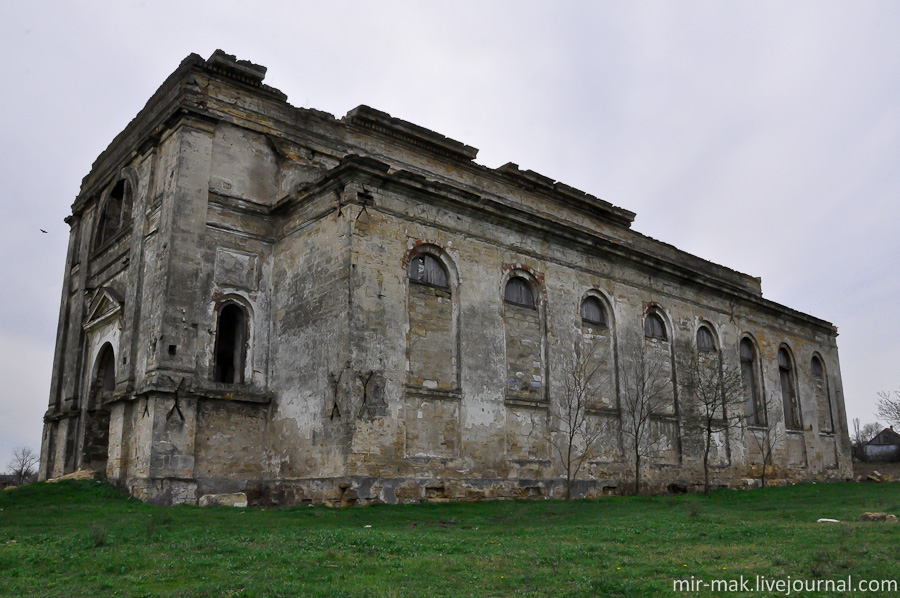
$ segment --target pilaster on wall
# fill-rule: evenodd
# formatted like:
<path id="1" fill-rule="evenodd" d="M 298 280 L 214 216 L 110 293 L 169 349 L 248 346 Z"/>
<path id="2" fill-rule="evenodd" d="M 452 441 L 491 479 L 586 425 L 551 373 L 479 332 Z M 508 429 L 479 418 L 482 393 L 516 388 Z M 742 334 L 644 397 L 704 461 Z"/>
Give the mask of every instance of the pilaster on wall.
<path id="1" fill-rule="evenodd" d="M 69 418 L 59 419 L 59 412 L 71 410 L 78 404 L 78 384 L 82 358 L 83 333 L 81 317 L 84 310 L 84 292 L 86 273 L 86 252 L 89 245 L 85 241 L 92 219 L 81 216 L 74 216 L 66 220 L 70 225 L 70 232 L 61 298 L 48 408 L 45 418 L 39 474 L 40 481 L 63 474 L 66 466 L 66 451 L 75 444 L 69 437 Z"/>
<path id="2" fill-rule="evenodd" d="M 161 314 L 157 330 L 152 331 L 154 348 L 149 357 L 147 371 L 162 370 L 194 374 L 196 367 L 199 309 L 205 305 L 205 298 L 201 297 L 198 276 L 203 270 L 205 256 L 204 245 L 205 240 L 214 124 L 187 117 L 175 124 L 170 135 L 162 143 L 158 177 L 162 178 L 162 201 L 159 228 L 161 246 L 154 280 L 145 280 L 145 284 L 157 284 L 155 305 Z"/>
<path id="3" fill-rule="evenodd" d="M 142 301 L 145 265 L 144 260 L 144 251 L 148 209 L 153 200 L 154 185 L 158 152 L 158 146 L 154 145 L 150 150 L 133 162 L 132 167 L 125 169 L 124 174 L 132 187 L 133 207 L 132 235 L 130 239 L 129 266 L 125 281 L 125 296 L 123 308 L 123 323 L 116 358 L 116 396 L 129 396 L 134 390 L 139 339 L 142 325 Z"/>
<path id="4" fill-rule="evenodd" d="M 51 387 L 48 407 L 52 411 L 58 409 L 62 402 L 62 373 L 66 365 L 66 352 L 68 325 L 70 317 L 70 295 L 72 288 L 72 266 L 79 261 L 77 256 L 78 248 L 77 243 L 79 227 L 81 226 L 81 218 L 73 217 L 68 220 L 70 227 L 70 232 L 62 292 L 60 302 L 60 310 L 57 330 L 58 330 L 54 355 L 53 370 L 54 374 L 51 380 Z"/>

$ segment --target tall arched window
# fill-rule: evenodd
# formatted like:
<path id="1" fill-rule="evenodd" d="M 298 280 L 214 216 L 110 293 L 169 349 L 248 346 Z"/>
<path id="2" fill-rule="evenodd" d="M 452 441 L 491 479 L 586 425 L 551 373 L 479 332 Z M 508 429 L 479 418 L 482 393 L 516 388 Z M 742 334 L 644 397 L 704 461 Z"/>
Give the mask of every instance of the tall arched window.
<path id="1" fill-rule="evenodd" d="M 247 346 L 247 320 L 245 310 L 239 305 L 232 302 L 227 302 L 219 310 L 215 344 L 213 381 L 231 384 L 243 383 Z"/>
<path id="2" fill-rule="evenodd" d="M 654 395 L 652 411 L 649 415 L 651 435 L 657 438 L 654 459 L 658 464 L 673 465 L 680 461 L 681 455 L 680 424 L 677 417 L 678 411 L 673 349 L 662 310 L 658 307 L 650 305 L 643 321 L 644 333 L 640 354 L 631 356 L 629 360 L 636 362 L 638 370 L 628 374 L 638 376 L 632 380 L 633 388 L 644 388 L 637 394 L 646 393 Z"/>
<path id="3" fill-rule="evenodd" d="M 819 426 L 820 432 L 832 433 L 834 428 L 833 421 L 833 416 L 830 403 L 830 396 L 827 380 L 822 362 L 819 357 L 814 355 L 811 361 L 811 371 L 818 414 Z"/>
<path id="4" fill-rule="evenodd" d="M 117 183 L 110 192 L 99 216 L 94 246 L 99 247 L 110 239 L 130 222 L 132 207 L 132 199 L 131 186 L 122 178 Z"/>
<path id="5" fill-rule="evenodd" d="M 778 364 L 783 406 L 785 418 L 785 428 L 797 430 L 802 429 L 802 424 L 799 411 L 797 404 L 797 397 L 794 379 L 794 373 L 792 361 L 790 356 L 785 348 L 780 348 L 778 354 Z"/>
<path id="6" fill-rule="evenodd" d="M 749 338 L 743 338 L 740 344 L 740 360 L 745 403 L 745 415 L 750 425 L 767 425 L 767 415 L 761 397 L 759 374 L 757 362 L 757 353 L 753 343 Z"/>
<path id="7" fill-rule="evenodd" d="M 534 288 L 530 281 L 520 276 L 513 276 L 508 280 L 504 290 L 505 307 L 504 312 L 505 325 L 507 374 L 506 376 L 507 398 L 523 400 L 532 402 L 545 400 L 545 389 L 543 347 L 543 327 L 541 317 L 535 298 Z"/>
<path id="8" fill-rule="evenodd" d="M 423 251 L 410 260 L 407 274 L 409 279 L 408 302 L 409 331 L 407 340 L 408 370 L 407 382 L 412 386 L 439 390 L 451 390 L 457 387 L 456 363 L 457 339 L 456 335 L 453 302 L 453 293 L 447 268 L 437 256 Z"/>
<path id="9" fill-rule="evenodd" d="M 613 336 L 610 332 L 611 325 L 604 302 L 596 295 L 598 291 L 590 290 L 588 295 L 583 298 L 580 308 L 581 324 L 581 352 L 575 363 L 583 378 L 585 401 L 590 408 L 615 408 L 615 375 L 614 366 L 615 362 Z"/>
<path id="10" fill-rule="evenodd" d="M 651 311 L 645 318 L 644 325 L 644 332 L 646 338 L 661 340 L 667 340 L 666 327 L 660 315 Z"/>
<path id="11" fill-rule="evenodd" d="M 698 350 L 702 353 L 710 353 L 716 351 L 716 347 L 715 340 L 711 331 L 705 326 L 701 326 L 697 332 L 697 344 Z"/>

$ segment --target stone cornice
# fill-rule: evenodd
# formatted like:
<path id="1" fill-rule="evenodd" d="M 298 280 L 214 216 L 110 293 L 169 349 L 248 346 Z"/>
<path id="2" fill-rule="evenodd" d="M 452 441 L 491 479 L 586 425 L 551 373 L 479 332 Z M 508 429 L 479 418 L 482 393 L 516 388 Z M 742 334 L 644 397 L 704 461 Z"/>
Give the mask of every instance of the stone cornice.
<path id="1" fill-rule="evenodd" d="M 496 198 L 479 195 L 443 182 L 432 181 L 423 176 L 405 171 L 390 171 L 389 165 L 369 157 L 350 156 L 323 177 L 277 203 L 274 210 L 289 213 L 297 206 L 354 181 L 370 185 L 382 190 L 419 198 L 432 205 L 443 205 L 481 219 L 551 237 L 557 243 L 576 247 L 579 251 L 595 255 L 599 253 L 627 263 L 654 276 L 664 277 L 682 284 L 701 287 L 734 301 L 752 305 L 777 316 L 788 317 L 806 326 L 812 326 L 831 336 L 836 336 L 838 330 L 830 323 L 763 298 L 758 291 L 758 280 L 730 269 L 702 259 L 629 230 L 637 243 L 623 241 L 561 219 L 555 219 L 548 214 L 528 211 L 511 203 L 502 203 Z"/>
<path id="2" fill-rule="evenodd" d="M 478 153 L 478 149 L 447 137 L 425 128 L 392 116 L 387 113 L 377 110 L 365 105 L 361 105 L 351 111 L 342 119 L 345 124 L 362 128 L 407 144 L 439 155 L 457 160 L 468 161 L 474 160 Z"/>

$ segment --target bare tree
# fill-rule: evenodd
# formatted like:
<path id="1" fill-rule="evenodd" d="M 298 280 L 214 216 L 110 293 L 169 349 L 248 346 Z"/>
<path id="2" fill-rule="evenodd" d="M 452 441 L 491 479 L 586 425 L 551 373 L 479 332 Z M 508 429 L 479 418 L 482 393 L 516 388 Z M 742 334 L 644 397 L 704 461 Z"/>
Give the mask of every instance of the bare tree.
<path id="1" fill-rule="evenodd" d="M 877 434 L 885 428 L 880 422 L 872 422 L 860 425 L 860 421 L 859 418 L 854 418 L 853 423 L 853 434 L 852 441 L 855 446 L 861 447 L 870 441 Z"/>
<path id="2" fill-rule="evenodd" d="M 8 464 L 9 471 L 15 478 L 16 485 L 21 485 L 30 481 L 35 477 L 35 467 L 39 460 L 39 456 L 33 452 L 31 448 L 26 446 L 14 448 L 13 455 Z"/>
<path id="3" fill-rule="evenodd" d="M 686 434 L 700 440 L 703 454 L 704 482 L 704 496 L 709 494 L 710 454 L 717 437 L 721 435 L 727 436 L 731 430 L 740 427 L 741 421 L 737 414 L 741 413 L 744 396 L 743 379 L 740 369 L 723 361 L 716 351 L 700 352 L 688 343 L 676 352 L 677 357 L 679 386 L 681 390 L 682 419 Z"/>
<path id="4" fill-rule="evenodd" d="M 644 465 L 657 454 L 659 444 L 662 438 L 660 427 L 654 424 L 653 418 L 664 413 L 673 400 L 670 372 L 667 366 L 667 357 L 655 352 L 648 352 L 643 338 L 631 337 L 623 354 L 622 366 L 620 370 L 620 403 L 622 414 L 622 431 L 625 447 L 631 459 L 635 483 L 635 494 L 639 494 L 641 489 L 641 472 Z"/>
<path id="5" fill-rule="evenodd" d="M 596 345 L 586 349 L 577 344 L 571 360 L 563 367 L 559 411 L 550 417 L 551 443 L 560 458 L 565 471 L 565 497 L 568 501 L 571 497 L 572 485 L 582 467 L 587 460 L 596 456 L 598 440 L 608 428 L 601 419 L 592 413 L 600 404 L 599 386 L 602 381 L 604 360 L 596 354 Z"/>
<path id="6" fill-rule="evenodd" d="M 876 403 L 878 410 L 878 417 L 885 419 L 890 424 L 900 426 L 900 389 L 892 392 L 886 391 L 881 391 L 877 393 L 879 397 Z"/>
<path id="7" fill-rule="evenodd" d="M 774 457 L 777 448 L 784 440 L 783 428 L 777 426 L 767 417 L 760 420 L 768 423 L 761 425 L 747 426 L 744 431 L 745 439 L 749 436 L 750 440 L 760 453 L 762 464 L 759 476 L 761 487 L 766 487 L 769 468 L 773 465 Z M 774 393 L 770 393 L 767 397 L 763 406 L 766 414 L 773 414 L 777 408 L 778 402 Z"/>
<path id="8" fill-rule="evenodd" d="M 878 422 L 869 422 L 871 423 L 864 424 L 860 433 L 861 441 L 861 446 L 867 443 L 885 428 L 884 426 Z"/>

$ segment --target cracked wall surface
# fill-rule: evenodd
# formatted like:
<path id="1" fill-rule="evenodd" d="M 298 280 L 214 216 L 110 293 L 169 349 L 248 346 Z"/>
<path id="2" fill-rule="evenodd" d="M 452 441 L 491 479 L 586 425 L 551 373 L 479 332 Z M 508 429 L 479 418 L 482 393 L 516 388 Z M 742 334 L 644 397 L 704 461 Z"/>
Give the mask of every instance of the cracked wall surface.
<path id="1" fill-rule="evenodd" d="M 281 92 L 262 83 L 266 69 L 217 51 L 210 59 L 188 56 L 92 166 L 67 220 L 71 227 L 40 473 L 46 479 L 100 462 L 107 475 L 146 501 L 195 504 L 202 495 L 244 492 L 252 504 L 328 503 L 333 504 L 562 496 L 564 474 L 558 451 L 564 379 L 576 355 L 587 354 L 599 373 L 590 381 L 588 421 L 603 430 L 573 488 L 576 497 L 625 492 L 634 479 L 625 437 L 630 424 L 621 403 L 636 350 L 658 360 L 666 399 L 651 416 L 655 444 L 641 474 L 652 488 L 694 487 L 703 479 L 702 447 L 685 433 L 678 351 L 691 351 L 701 325 L 714 331 L 716 363 L 740 367 L 739 344 L 749 338 L 756 350 L 757 393 L 771 408 L 764 426 L 745 419 L 712 439 L 711 474 L 715 485 L 743 486 L 759 475 L 764 459 L 758 438 L 777 438 L 769 475 L 778 480 L 844 479 L 850 475 L 849 445 L 835 330 L 832 324 L 764 299 L 759 280 L 660 243 L 631 229 L 633 213 L 512 163 L 492 170 L 474 162 L 477 149 L 362 105 L 340 119 L 319 111 L 292 107 Z M 216 346 L 225 305 L 241 309 L 238 347 L 230 352 L 241 375 L 232 382 L 216 381 Z M 785 429 L 778 354 L 787 350 L 801 427 Z M 98 359 L 106 346 L 114 352 L 114 385 L 97 404 Z M 410 266 L 425 254 L 447 279 L 438 286 L 411 280 Z M 533 307 L 509 302 L 505 292 L 512 279 L 524 281 L 533 295 Z M 582 320 L 581 303 L 590 296 L 603 311 L 604 323 Z M 658 314 L 667 338 L 644 338 L 645 317 Z M 117 226 L 108 225 L 116 200 L 125 203 Z"/>

